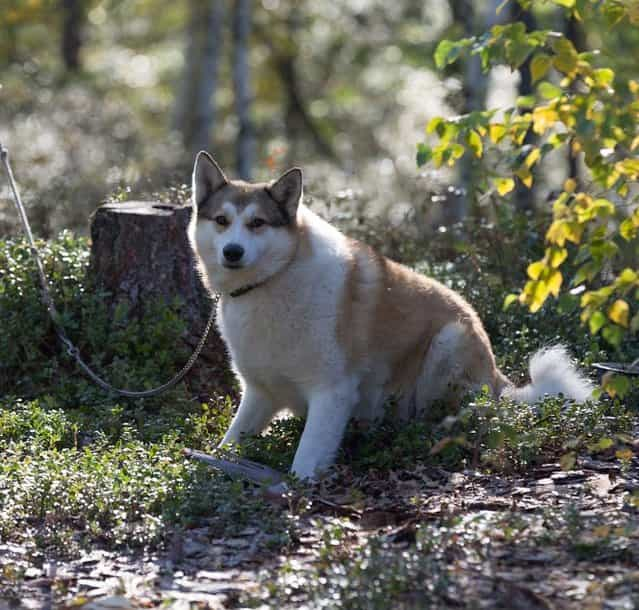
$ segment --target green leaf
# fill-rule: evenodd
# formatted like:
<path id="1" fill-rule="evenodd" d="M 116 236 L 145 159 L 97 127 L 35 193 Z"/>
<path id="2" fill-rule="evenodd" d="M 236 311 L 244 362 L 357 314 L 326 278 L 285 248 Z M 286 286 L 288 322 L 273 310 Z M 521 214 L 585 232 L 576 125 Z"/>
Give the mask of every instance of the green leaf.
<path id="1" fill-rule="evenodd" d="M 441 70 L 443 68 L 448 64 L 448 58 L 451 54 L 455 46 L 455 42 L 448 40 L 442 40 L 438 45 L 435 51 L 434 56 L 435 63 L 437 68 Z"/>
<path id="2" fill-rule="evenodd" d="M 437 68 L 441 69 L 457 60 L 461 54 L 462 50 L 471 44 L 475 40 L 471 38 L 467 38 L 456 41 L 443 40 L 439 43 L 435 51 L 434 56 L 435 63 Z"/>
<path id="3" fill-rule="evenodd" d="M 623 328 L 619 326 L 609 324 L 602 329 L 602 335 L 606 341 L 617 348 L 621 343 L 625 334 Z"/>
<path id="4" fill-rule="evenodd" d="M 627 218 L 621 222 L 619 229 L 621 237 L 625 240 L 629 241 L 633 239 L 637 236 L 637 229 L 634 224 L 631 218 Z"/>
<path id="5" fill-rule="evenodd" d="M 615 444 L 613 439 L 609 437 L 603 437 L 594 445 L 588 448 L 594 452 L 598 452 L 607 450 Z"/>
<path id="6" fill-rule="evenodd" d="M 539 53 L 532 58 L 530 65 L 530 71 L 533 84 L 545 76 L 551 66 L 552 61 L 550 56 L 543 53 Z"/>
<path id="7" fill-rule="evenodd" d="M 432 149 L 424 143 L 420 143 L 418 146 L 416 158 L 417 165 L 421 167 L 431 160 L 432 156 Z"/>
<path id="8" fill-rule="evenodd" d="M 512 294 L 509 294 L 505 297 L 504 302 L 502 308 L 504 311 L 508 309 L 512 304 L 518 300 L 518 295 L 514 294 L 510 293 Z"/>
<path id="9" fill-rule="evenodd" d="M 588 321 L 590 333 L 593 335 L 596 335 L 602 327 L 606 324 L 607 320 L 605 315 L 600 311 L 595 311 Z"/>
<path id="10" fill-rule="evenodd" d="M 546 81 L 544 81 L 539 84 L 538 89 L 539 92 L 542 97 L 549 100 L 561 96 L 563 92 L 560 88 Z"/>
<path id="11" fill-rule="evenodd" d="M 516 100 L 516 106 L 519 108 L 531 108 L 535 106 L 536 101 L 535 96 L 531 95 L 525 96 L 519 96 Z"/>
<path id="12" fill-rule="evenodd" d="M 602 68 L 596 70 L 592 73 L 592 77 L 595 83 L 599 86 L 607 88 L 611 85 L 614 79 L 615 74 L 613 70 L 609 68 Z"/>
<path id="13" fill-rule="evenodd" d="M 618 396 L 622 398 L 627 394 L 631 387 L 631 383 L 627 376 L 614 374 L 614 375 L 607 376 L 604 382 L 604 390 L 612 397 Z"/>
<path id="14" fill-rule="evenodd" d="M 552 41 L 552 48 L 556 55 L 553 60 L 553 66 L 559 71 L 567 75 L 571 76 L 577 67 L 578 55 L 574 46 L 568 39 L 563 36 Z"/>
<path id="15" fill-rule="evenodd" d="M 429 134 L 434 132 L 445 120 L 441 117 L 433 117 L 428 123 L 426 129 L 426 133 Z"/>

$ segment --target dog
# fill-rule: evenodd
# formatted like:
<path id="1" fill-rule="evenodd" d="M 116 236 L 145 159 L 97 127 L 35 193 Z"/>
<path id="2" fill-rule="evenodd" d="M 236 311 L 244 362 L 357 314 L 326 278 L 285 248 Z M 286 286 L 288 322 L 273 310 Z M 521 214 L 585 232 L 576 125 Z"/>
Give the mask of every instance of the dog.
<path id="1" fill-rule="evenodd" d="M 384 405 L 389 397 L 396 397 L 396 416 L 404 420 L 421 415 L 434 401 L 458 401 L 464 393 L 488 386 L 492 395 L 530 403 L 549 393 L 582 402 L 589 398 L 594 387 L 575 369 L 565 348 L 557 346 L 536 352 L 530 362 L 531 384 L 516 388 L 497 367 L 488 336 L 475 309 L 457 293 L 438 282 L 382 256 L 364 244 L 346 236 L 302 204 L 303 178 L 301 169 L 294 167 L 269 184 L 229 180 L 211 156 L 202 150 L 196 157 L 193 174 L 193 213 L 188 232 L 205 284 L 218 295 L 217 323 L 243 391 L 239 408 L 220 446 L 239 442 L 243 435 L 260 434 L 279 411 L 287 409 L 307 420 L 292 465 L 292 473 L 301 479 L 316 479 L 332 464 L 350 418 L 371 422 L 384 416 Z"/>

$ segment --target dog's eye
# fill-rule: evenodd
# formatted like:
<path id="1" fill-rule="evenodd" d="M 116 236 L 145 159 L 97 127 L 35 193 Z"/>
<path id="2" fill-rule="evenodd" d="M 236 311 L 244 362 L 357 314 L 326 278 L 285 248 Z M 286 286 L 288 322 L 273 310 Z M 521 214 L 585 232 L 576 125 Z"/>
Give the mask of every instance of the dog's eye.
<path id="1" fill-rule="evenodd" d="M 228 226 L 229 223 L 226 217 L 222 215 L 217 215 L 214 219 L 216 223 L 220 226 Z"/>
<path id="2" fill-rule="evenodd" d="M 252 229 L 256 229 L 266 224 L 265 220 L 261 218 L 254 218 L 247 224 L 248 228 Z"/>

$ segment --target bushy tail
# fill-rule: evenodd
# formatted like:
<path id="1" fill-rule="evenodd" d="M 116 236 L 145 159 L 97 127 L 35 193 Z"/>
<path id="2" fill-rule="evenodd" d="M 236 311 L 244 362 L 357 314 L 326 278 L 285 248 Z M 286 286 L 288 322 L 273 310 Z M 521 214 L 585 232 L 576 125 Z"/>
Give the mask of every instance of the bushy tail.
<path id="1" fill-rule="evenodd" d="M 582 403 L 592 397 L 594 386 L 585 376 L 578 371 L 572 362 L 568 351 L 564 346 L 558 345 L 539 350 L 531 357 L 529 367 L 531 383 L 522 387 L 507 385 L 503 390 L 501 395 L 523 403 L 532 403 L 547 395 L 556 395 L 561 394 L 565 397 Z"/>

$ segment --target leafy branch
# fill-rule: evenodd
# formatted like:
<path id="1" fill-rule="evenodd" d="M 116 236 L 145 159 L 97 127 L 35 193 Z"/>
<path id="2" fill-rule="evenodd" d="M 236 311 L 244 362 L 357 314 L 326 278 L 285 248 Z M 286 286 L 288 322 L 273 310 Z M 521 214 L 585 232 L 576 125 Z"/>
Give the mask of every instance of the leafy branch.
<path id="1" fill-rule="evenodd" d="M 476 111 L 449 119 L 437 116 L 427 125 L 426 132 L 436 139 L 435 145 L 425 142 L 418 144 L 417 164 L 452 165 L 467 154 L 483 165 L 482 179 L 475 185 L 479 192 L 495 192 L 503 198 L 513 191 L 518 182 L 528 188 L 532 188 L 540 161 L 555 150 L 565 150 L 570 156 L 582 158 L 589 173 L 589 186 L 579 186 L 573 177 L 566 180 L 552 207 L 553 219 L 545 235 L 546 247 L 544 257 L 527 267 L 528 280 L 519 295 L 509 295 L 504 304 L 508 306 L 517 300 L 534 311 L 538 311 L 550 296 L 557 297 L 566 287 L 580 296 L 581 318 L 593 334 L 600 332 L 611 345 L 618 346 L 628 332 L 635 333 L 639 330 L 639 272 L 634 255 L 626 265 L 623 253 L 637 253 L 639 213 L 631 187 L 639 178 L 639 136 L 637 127 L 639 116 L 639 83 L 635 81 L 621 82 L 610 67 L 597 65 L 597 51 L 579 52 L 563 33 L 546 30 L 528 31 L 522 22 L 493 26 L 482 35 L 454 41 L 444 40 L 436 48 L 435 61 L 440 69 L 469 54 L 479 56 L 484 72 L 499 64 L 518 70 L 529 58 L 530 77 L 536 86 L 535 94 L 518 98 L 514 107 L 499 113 L 495 110 Z M 569 0 L 554 0 L 580 21 L 589 11 L 598 10 L 612 26 L 625 18 L 635 22 L 639 19 L 636 3 L 605 0 L 597 3 Z M 524 143 L 529 132 L 537 136 L 535 145 Z M 528 8 L 532 2 L 520 1 L 522 8 Z"/>

